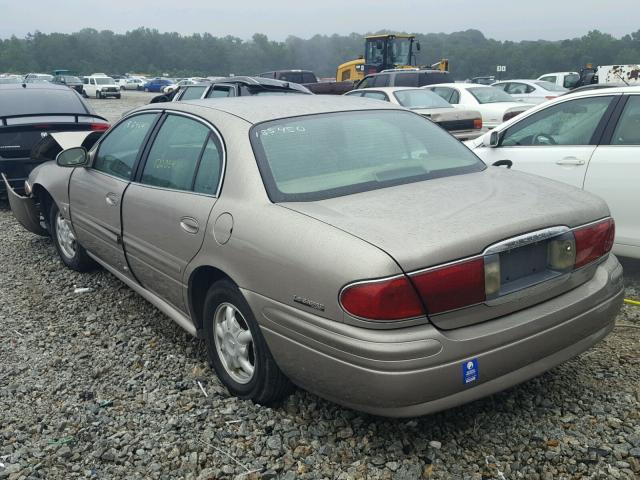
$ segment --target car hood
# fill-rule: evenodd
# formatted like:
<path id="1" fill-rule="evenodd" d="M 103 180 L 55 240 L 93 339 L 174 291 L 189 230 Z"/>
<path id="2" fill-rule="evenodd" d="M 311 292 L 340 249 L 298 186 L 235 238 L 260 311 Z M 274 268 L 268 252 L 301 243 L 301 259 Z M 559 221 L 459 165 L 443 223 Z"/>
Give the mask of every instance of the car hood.
<path id="1" fill-rule="evenodd" d="M 481 172 L 429 180 L 313 202 L 287 202 L 280 205 L 338 228 L 380 248 L 392 256 L 406 272 L 440 264 L 480 253 L 489 245 L 517 235 L 552 226 L 563 225 L 574 227 L 609 215 L 608 207 L 600 198 L 568 185 L 539 177 L 498 167 L 489 167 Z"/>

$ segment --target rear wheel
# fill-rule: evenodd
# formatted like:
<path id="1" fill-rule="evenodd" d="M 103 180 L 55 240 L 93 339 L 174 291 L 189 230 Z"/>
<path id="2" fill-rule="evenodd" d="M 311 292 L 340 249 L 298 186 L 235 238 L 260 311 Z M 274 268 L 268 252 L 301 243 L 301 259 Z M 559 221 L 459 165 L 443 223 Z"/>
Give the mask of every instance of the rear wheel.
<path id="1" fill-rule="evenodd" d="M 56 204 L 52 202 L 50 210 L 49 219 L 50 233 L 57 251 L 61 259 L 66 266 L 74 270 L 82 272 L 88 271 L 96 267 L 95 262 L 87 255 L 86 251 L 77 241 L 70 221 L 65 218 L 59 210 Z"/>
<path id="2" fill-rule="evenodd" d="M 277 365 L 271 354 L 257 322 L 248 304 L 237 286 L 227 280 L 222 280 L 212 285 L 206 297 L 204 308 L 204 329 L 209 359 L 218 377 L 233 395 L 264 405 L 271 405 L 283 399 L 291 393 L 293 386 Z"/>
<path id="3" fill-rule="evenodd" d="M 121 94 L 118 94 L 116 95 L 115 96 L 116 99 L 121 99 Z"/>

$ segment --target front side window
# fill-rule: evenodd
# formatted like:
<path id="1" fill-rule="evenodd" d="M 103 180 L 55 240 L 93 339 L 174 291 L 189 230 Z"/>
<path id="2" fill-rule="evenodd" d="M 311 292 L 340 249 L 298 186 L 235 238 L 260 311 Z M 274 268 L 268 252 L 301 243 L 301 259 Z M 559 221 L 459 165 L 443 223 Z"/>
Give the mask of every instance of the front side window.
<path id="1" fill-rule="evenodd" d="M 486 167 L 470 150 L 435 124 L 414 113 L 398 110 L 371 110 L 321 114 L 277 120 L 256 125 L 251 131 L 251 140 L 265 186 L 272 201 L 278 202 L 295 201 L 312 201 L 440 177 L 481 171 Z"/>
<path id="2" fill-rule="evenodd" d="M 613 97 L 608 96 L 572 100 L 553 105 L 533 114 L 512 126 L 506 132 L 500 145 L 504 146 L 575 145 L 588 145 L 592 144 L 594 134 Z"/>
<path id="3" fill-rule="evenodd" d="M 187 100 L 200 99 L 204 91 L 208 87 L 204 86 L 191 86 L 186 88 L 183 94 L 179 100 Z"/>
<path id="4" fill-rule="evenodd" d="M 553 83 L 557 83 L 557 77 L 555 76 L 544 76 L 539 79 L 542 81 Z"/>
<path id="5" fill-rule="evenodd" d="M 570 74 L 566 75 L 563 82 L 563 86 L 568 89 L 574 88 L 576 86 L 580 79 L 580 75 L 573 73 L 575 74 Z"/>
<path id="6" fill-rule="evenodd" d="M 508 94 L 501 90 L 491 87 L 473 87 L 468 89 L 468 92 L 477 100 L 479 104 L 497 103 L 504 102 L 513 102 L 516 100 Z"/>
<path id="7" fill-rule="evenodd" d="M 521 83 L 513 82 L 509 84 L 507 88 L 503 89 L 503 90 L 509 94 L 524 94 L 529 93 L 529 91 L 530 87 L 528 85 Z M 481 102 L 484 103 L 491 103 L 489 102 Z"/>
<path id="8" fill-rule="evenodd" d="M 390 75 L 388 74 L 380 74 L 373 77 L 373 81 L 372 86 L 377 87 L 384 87 L 389 86 L 390 82 Z"/>
<path id="9" fill-rule="evenodd" d="M 143 184 L 172 189 L 188 191 L 192 189 L 195 172 L 206 141 L 210 133 L 210 129 L 203 124 L 190 118 L 176 115 L 169 115 L 160 128 L 147 157 L 141 179 Z"/>
<path id="10" fill-rule="evenodd" d="M 231 89 L 227 87 L 213 87 L 207 96 L 207 98 L 217 98 L 228 97 L 232 96 L 231 93 Z"/>
<path id="11" fill-rule="evenodd" d="M 372 87 L 373 85 L 373 80 L 374 76 L 373 75 L 371 76 L 366 76 L 357 86 L 358 89 L 362 89 Z"/>
<path id="12" fill-rule="evenodd" d="M 154 113 L 133 116 L 114 127 L 100 143 L 93 164 L 94 169 L 126 180 L 130 179 L 134 164 L 146 136 L 156 120 L 158 114 Z"/>
<path id="13" fill-rule="evenodd" d="M 640 96 L 630 96 L 614 132 L 611 142 L 612 145 L 640 145 Z"/>
<path id="14" fill-rule="evenodd" d="M 111 85 L 115 84 L 115 82 L 112 78 L 108 77 L 99 77 L 101 78 L 96 78 L 95 81 L 97 85 Z"/>
<path id="15" fill-rule="evenodd" d="M 447 103 L 451 104 L 455 104 L 459 103 L 459 93 L 455 89 L 447 87 L 434 87 L 427 89 L 432 91 L 439 96 L 444 99 Z"/>
<path id="16" fill-rule="evenodd" d="M 509 87 L 510 84 L 508 83 L 500 83 L 498 84 L 494 84 L 492 85 L 493 87 L 504 91 L 505 90 Z"/>

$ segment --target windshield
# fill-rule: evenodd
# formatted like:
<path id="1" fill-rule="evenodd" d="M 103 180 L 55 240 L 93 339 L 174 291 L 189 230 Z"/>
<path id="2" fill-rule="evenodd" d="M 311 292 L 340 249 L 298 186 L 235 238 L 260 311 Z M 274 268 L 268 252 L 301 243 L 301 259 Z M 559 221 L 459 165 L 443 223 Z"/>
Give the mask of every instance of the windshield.
<path id="1" fill-rule="evenodd" d="M 486 167 L 470 150 L 435 124 L 411 112 L 396 110 L 371 110 L 321 114 L 277 120 L 256 125 L 251 131 L 251 140 L 265 186 L 272 201 L 313 201 L 445 176 L 481 171 Z"/>
<path id="2" fill-rule="evenodd" d="M 557 92 L 564 92 L 568 91 L 568 89 L 553 83 L 545 81 L 536 81 L 535 83 L 539 86 L 548 91 Z"/>
<path id="3" fill-rule="evenodd" d="M 469 88 L 468 90 L 480 104 L 496 103 L 503 102 L 514 102 L 516 101 L 513 97 L 501 90 L 497 88 L 493 87 L 487 87 L 483 88 L 478 87 L 474 88 Z"/>
<path id="4" fill-rule="evenodd" d="M 390 41 L 390 50 L 389 63 L 393 65 L 410 65 L 411 63 L 410 53 L 411 39 L 407 38 L 396 38 Z"/>
<path id="5" fill-rule="evenodd" d="M 422 89 L 414 89 L 410 90 L 401 90 L 394 92 L 394 95 L 400 104 L 406 108 L 415 109 L 451 108 L 451 105 L 438 95 L 428 90 Z"/>
<path id="6" fill-rule="evenodd" d="M 115 84 L 115 82 L 112 78 L 108 77 L 96 77 L 95 80 L 97 85 L 111 85 Z"/>

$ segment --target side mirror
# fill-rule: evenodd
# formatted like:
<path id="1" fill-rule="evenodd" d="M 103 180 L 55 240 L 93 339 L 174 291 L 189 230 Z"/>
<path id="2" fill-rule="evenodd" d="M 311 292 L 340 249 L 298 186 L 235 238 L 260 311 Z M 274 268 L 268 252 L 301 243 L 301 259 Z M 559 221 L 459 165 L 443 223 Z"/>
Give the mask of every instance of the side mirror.
<path id="1" fill-rule="evenodd" d="M 486 135 L 483 140 L 483 145 L 487 147 L 494 148 L 499 146 L 500 140 L 500 136 L 501 138 L 500 132 L 492 131 L 487 139 Z"/>
<path id="2" fill-rule="evenodd" d="M 57 165 L 63 167 L 77 167 L 86 165 L 88 160 L 87 150 L 83 147 L 75 147 L 64 150 L 57 155 L 56 160 Z"/>

